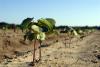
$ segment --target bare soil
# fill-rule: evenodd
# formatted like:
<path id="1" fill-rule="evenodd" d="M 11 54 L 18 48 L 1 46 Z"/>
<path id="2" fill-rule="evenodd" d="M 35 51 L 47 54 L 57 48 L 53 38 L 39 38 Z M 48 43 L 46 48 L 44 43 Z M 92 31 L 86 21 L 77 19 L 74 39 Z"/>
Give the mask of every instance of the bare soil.
<path id="1" fill-rule="evenodd" d="M 60 37 L 54 36 L 50 38 L 50 36 L 45 42 L 44 40 L 42 47 L 41 45 L 42 49 L 42 58 L 40 62 L 39 63 L 35 63 L 35 66 L 34 67 L 100 67 L 100 31 L 96 31 L 88 35 L 81 40 L 78 40 L 80 39 L 74 37 L 74 39 L 73 37 L 69 46 L 69 40 L 68 40 L 66 35 L 65 34 L 58 36 Z M 15 33 L 12 31 L 9 32 L 9 36 L 8 34 L 7 36 L 8 32 L 5 33 L 0 31 L 0 61 L 1 59 L 0 67 L 33 67 L 31 66 L 30 65 L 31 61 L 32 63 L 33 42 L 28 42 L 30 41 L 24 42 L 23 41 L 23 33 L 19 32 Z M 35 51 L 37 51 L 36 53 L 37 59 L 38 57 L 38 50 Z M 38 47 L 38 46 L 39 45 L 35 46 Z M 7 34 L 5 35 L 2 34 Z M 48 45 L 50 46 L 47 46 Z"/>

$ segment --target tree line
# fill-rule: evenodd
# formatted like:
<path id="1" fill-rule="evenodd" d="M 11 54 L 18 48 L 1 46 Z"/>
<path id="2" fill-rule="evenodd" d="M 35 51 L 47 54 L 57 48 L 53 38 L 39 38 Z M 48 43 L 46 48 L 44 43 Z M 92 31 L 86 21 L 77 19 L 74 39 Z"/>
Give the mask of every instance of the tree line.
<path id="1" fill-rule="evenodd" d="M 36 23 L 34 20 L 34 18 L 25 18 L 22 22 L 21 24 L 10 24 L 6 22 L 0 22 L 0 29 L 5 29 L 3 30 L 8 29 L 14 29 L 14 33 L 16 30 L 17 29 L 23 30 L 22 31 L 22 33 L 25 29 L 26 31 L 29 27 L 30 28 L 31 25 Z M 73 28 L 77 30 L 78 29 L 84 29 L 82 30 L 87 29 L 99 29 L 100 31 L 100 26 L 90 26 L 92 27 L 88 26 L 73 26 Z M 50 22 L 55 25 L 56 21 L 52 18 L 46 18 L 44 19 Z M 62 26 L 55 26 L 55 29 L 64 29 L 64 28 L 68 29 L 69 27 L 64 25 Z M 37 23 L 39 20 L 38 18 Z"/>

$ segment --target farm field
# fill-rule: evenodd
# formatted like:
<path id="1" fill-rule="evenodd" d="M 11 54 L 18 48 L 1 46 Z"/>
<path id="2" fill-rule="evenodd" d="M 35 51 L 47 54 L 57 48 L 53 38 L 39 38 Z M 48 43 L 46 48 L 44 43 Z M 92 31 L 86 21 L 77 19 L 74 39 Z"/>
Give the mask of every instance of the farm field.
<path id="1" fill-rule="evenodd" d="M 100 0 L 0 0 L 0 67 L 100 67 Z"/>
<path id="2" fill-rule="evenodd" d="M 69 40 L 66 40 L 65 37 L 67 37 L 66 34 L 61 35 L 61 34 L 58 36 L 52 36 L 49 38 L 48 36 L 48 38 L 44 43 L 43 41 L 41 48 L 42 46 L 42 57 L 40 62 L 37 63 L 36 62 L 34 67 L 100 67 L 100 31 L 95 31 L 90 34 L 86 36 L 81 40 L 77 40 L 77 38 L 72 38 L 72 41 L 69 46 Z M 5 32 L 1 30 L 0 31 L 0 62 L 1 60 L 0 65 L 0 67 L 33 67 L 29 64 L 32 62 L 33 54 L 32 56 L 33 48 L 33 42 L 28 41 L 24 42 L 23 41 L 23 36 L 24 34 L 19 31 L 18 30 L 15 34 L 12 30 L 7 30 L 9 31 Z M 36 50 L 37 55 L 36 55 L 38 58 L 38 50 Z M 38 48 L 38 44 L 36 47 Z M 66 48 L 65 46 L 66 43 Z M 58 38 L 58 42 L 57 40 Z"/>

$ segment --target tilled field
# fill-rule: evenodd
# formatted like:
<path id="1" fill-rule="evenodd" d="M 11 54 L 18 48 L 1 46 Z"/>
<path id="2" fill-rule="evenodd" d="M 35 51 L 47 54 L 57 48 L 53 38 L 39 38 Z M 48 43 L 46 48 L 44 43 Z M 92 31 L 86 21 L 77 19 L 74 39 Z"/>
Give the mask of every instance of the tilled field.
<path id="1" fill-rule="evenodd" d="M 49 44 L 51 45 L 47 46 L 43 46 L 42 49 L 42 59 L 39 63 L 35 63 L 35 66 L 34 67 L 100 67 L 100 32 L 98 31 L 95 32 L 83 38 L 83 40 L 78 40 L 78 43 L 77 40 L 78 39 L 74 38 L 73 37 L 72 42 L 69 47 L 69 43 L 67 43 L 68 41 L 66 39 L 62 38 L 58 38 L 59 40 L 57 42 L 49 40 L 47 40 L 47 43 L 50 42 Z M 31 61 L 32 63 L 32 44 L 30 49 L 29 47 L 31 46 L 28 46 L 27 51 L 23 52 L 23 50 L 18 53 L 18 57 L 12 58 L 10 58 L 7 56 L 9 59 L 6 58 L 5 61 L 0 64 L 0 67 L 33 67 L 31 66 L 30 65 Z M 37 55 L 36 55 L 38 58 L 38 50 L 36 50 L 37 52 L 36 51 Z M 66 43 L 66 48 L 65 46 Z M 25 54 L 22 54 L 23 53 Z"/>

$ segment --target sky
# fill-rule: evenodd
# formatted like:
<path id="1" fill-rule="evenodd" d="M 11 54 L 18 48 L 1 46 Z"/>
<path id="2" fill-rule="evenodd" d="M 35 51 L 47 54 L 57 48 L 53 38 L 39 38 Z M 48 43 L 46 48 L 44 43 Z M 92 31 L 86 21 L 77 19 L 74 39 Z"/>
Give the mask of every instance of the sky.
<path id="1" fill-rule="evenodd" d="M 34 17 L 35 20 L 37 20 L 41 18 L 52 18 L 56 20 L 56 24 L 57 26 L 61 25 L 78 26 L 83 26 L 87 25 L 89 26 L 100 25 L 100 0 L 0 0 L 0 22 L 3 21 L 10 23 L 14 23 L 18 24 L 22 23 L 23 20 L 28 17 Z"/>

